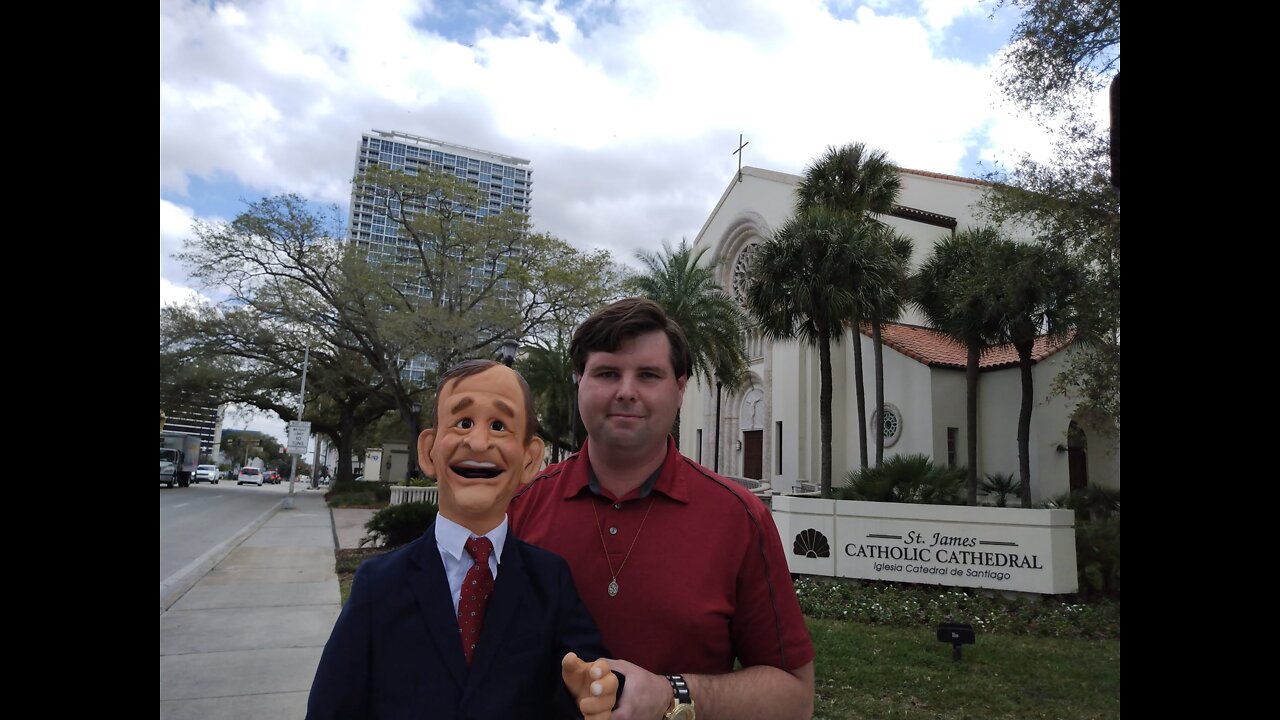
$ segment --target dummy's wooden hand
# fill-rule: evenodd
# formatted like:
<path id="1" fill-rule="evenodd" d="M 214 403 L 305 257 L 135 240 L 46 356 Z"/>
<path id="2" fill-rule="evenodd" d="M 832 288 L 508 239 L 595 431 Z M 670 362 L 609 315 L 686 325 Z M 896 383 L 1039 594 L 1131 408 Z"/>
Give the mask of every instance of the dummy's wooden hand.
<path id="1" fill-rule="evenodd" d="M 617 690 L 617 677 L 612 674 L 607 659 L 601 658 L 590 664 L 584 661 L 571 651 L 562 658 L 562 679 L 576 701 L 584 720 L 608 720 L 616 700 Z"/>

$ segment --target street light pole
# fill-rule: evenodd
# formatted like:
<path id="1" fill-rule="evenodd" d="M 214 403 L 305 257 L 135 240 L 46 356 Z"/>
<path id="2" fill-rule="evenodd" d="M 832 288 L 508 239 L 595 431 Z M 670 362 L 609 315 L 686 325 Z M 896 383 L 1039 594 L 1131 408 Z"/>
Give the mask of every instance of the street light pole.
<path id="1" fill-rule="evenodd" d="M 293 509 L 295 505 L 294 490 L 298 453 L 290 452 L 292 457 L 288 493 L 282 504 L 282 509 Z M 303 416 L 307 369 L 309 358 L 309 342 L 304 348 L 304 360 L 302 372 L 301 387 L 297 407 L 297 417 L 300 421 Z M 302 451 L 305 452 L 305 446 Z"/>

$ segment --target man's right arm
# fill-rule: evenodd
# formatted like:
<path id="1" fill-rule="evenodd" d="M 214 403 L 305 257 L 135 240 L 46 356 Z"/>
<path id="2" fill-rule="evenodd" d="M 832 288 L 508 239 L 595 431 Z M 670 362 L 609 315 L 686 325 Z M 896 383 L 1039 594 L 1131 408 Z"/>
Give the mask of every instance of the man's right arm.
<path id="1" fill-rule="evenodd" d="M 685 675 L 698 720 L 807 720 L 813 716 L 815 677 L 814 666 L 812 662 L 791 672 L 769 666 L 755 666 L 720 675 Z M 654 720 L 662 717 L 671 704 L 673 696 L 671 686 L 665 676 L 655 674 L 624 660 L 610 659 L 610 667 L 626 676 L 626 689 L 611 720 Z"/>

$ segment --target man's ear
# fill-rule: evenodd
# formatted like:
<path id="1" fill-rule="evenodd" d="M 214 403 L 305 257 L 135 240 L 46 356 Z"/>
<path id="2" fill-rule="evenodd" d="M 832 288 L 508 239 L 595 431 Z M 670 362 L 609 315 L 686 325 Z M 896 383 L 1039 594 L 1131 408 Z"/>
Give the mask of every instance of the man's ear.
<path id="1" fill-rule="evenodd" d="M 434 444 L 435 430 L 433 427 L 422 431 L 419 436 L 417 444 L 418 462 L 418 468 L 427 477 L 435 477 L 435 472 L 433 462 L 431 461 L 430 454 Z"/>
<path id="2" fill-rule="evenodd" d="M 521 484 L 525 484 L 531 481 L 541 468 L 545 446 L 543 439 L 539 436 L 535 435 L 526 445 L 525 450 L 523 473 Z"/>

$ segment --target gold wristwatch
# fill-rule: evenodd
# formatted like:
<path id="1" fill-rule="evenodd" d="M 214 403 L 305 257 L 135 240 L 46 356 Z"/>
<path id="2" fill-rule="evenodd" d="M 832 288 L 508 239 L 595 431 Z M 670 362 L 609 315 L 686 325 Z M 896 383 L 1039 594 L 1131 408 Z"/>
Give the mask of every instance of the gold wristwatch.
<path id="1" fill-rule="evenodd" d="M 695 720 L 695 710 L 688 685 L 681 675 L 665 675 L 671 685 L 673 693 L 673 698 L 671 706 L 663 717 L 664 720 Z"/>

